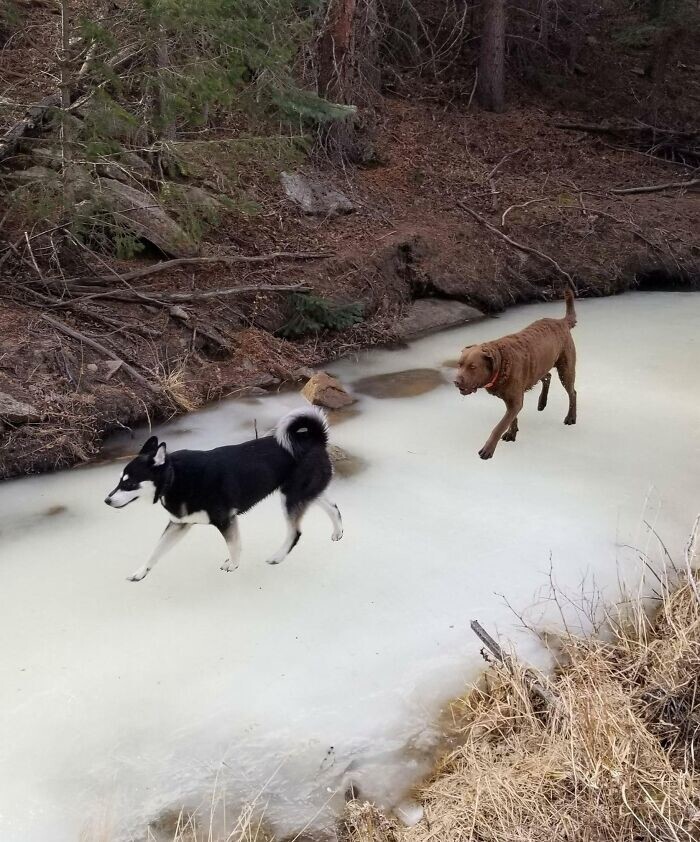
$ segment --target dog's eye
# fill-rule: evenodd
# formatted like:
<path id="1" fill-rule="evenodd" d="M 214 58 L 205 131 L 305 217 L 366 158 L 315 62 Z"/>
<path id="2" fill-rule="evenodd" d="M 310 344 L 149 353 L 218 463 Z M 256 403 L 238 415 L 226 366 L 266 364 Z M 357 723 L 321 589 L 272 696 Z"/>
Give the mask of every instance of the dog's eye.
<path id="1" fill-rule="evenodd" d="M 298 428 L 297 433 L 304 433 L 308 432 L 308 428 L 306 427 L 300 427 L 302 428 Z"/>

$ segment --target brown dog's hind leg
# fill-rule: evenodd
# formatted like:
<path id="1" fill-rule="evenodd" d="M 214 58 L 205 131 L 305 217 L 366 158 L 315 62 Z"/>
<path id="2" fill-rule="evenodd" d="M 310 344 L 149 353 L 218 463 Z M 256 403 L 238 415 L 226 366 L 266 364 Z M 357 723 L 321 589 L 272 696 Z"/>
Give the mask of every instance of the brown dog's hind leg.
<path id="1" fill-rule="evenodd" d="M 575 424 L 577 419 L 577 395 L 575 387 L 575 368 L 576 360 L 575 349 L 572 343 L 569 347 L 565 349 L 556 364 L 557 371 L 561 382 L 569 397 L 569 407 L 568 412 L 564 420 L 564 424 L 569 425 Z"/>
<path id="2" fill-rule="evenodd" d="M 504 435 L 502 436 L 502 440 L 512 442 L 516 441 L 518 430 L 518 421 L 516 416 L 511 425 Z"/>
<path id="3" fill-rule="evenodd" d="M 551 373 L 547 373 L 541 380 L 542 388 L 539 398 L 537 407 L 538 411 L 543 411 L 547 405 L 548 395 L 551 379 Z"/>

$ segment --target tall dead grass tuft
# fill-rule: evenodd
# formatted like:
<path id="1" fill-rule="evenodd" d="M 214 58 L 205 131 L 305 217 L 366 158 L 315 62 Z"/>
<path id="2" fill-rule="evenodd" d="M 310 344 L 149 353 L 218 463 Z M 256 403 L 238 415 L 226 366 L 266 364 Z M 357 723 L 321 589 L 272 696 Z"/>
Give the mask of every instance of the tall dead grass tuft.
<path id="1" fill-rule="evenodd" d="M 552 677 L 536 676 L 556 700 L 550 706 L 531 690 L 533 671 L 514 664 L 492 664 L 482 685 L 453 704 L 454 731 L 459 747 L 444 756 L 421 794 L 427 819 L 413 828 L 390 828 L 397 842 L 552 842 L 632 842 L 637 839 L 682 842 L 700 839 L 700 590 L 698 573 L 690 569 L 691 544 L 685 570 L 664 578 L 657 608 L 650 611 L 641 598 L 609 613 L 607 634 L 586 639 L 569 634 L 560 640 L 560 665 Z M 343 831 L 347 842 L 384 842 L 392 837 L 372 807 L 354 807 Z"/>

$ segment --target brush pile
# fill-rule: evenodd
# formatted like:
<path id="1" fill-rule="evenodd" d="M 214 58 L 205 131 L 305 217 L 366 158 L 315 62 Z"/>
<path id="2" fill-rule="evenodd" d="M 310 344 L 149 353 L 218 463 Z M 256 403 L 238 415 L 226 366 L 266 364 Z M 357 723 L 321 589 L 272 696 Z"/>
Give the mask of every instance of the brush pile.
<path id="1" fill-rule="evenodd" d="M 553 677 L 537 676 L 538 685 L 545 685 L 555 701 L 549 705 L 533 690 L 533 673 L 511 663 L 492 665 L 481 688 L 472 691 L 453 705 L 455 736 L 460 747 L 445 756 L 420 795 L 426 809 L 426 819 L 412 829 L 389 828 L 369 805 L 353 805 L 345 819 L 344 835 L 348 842 L 427 842 L 434 839 L 443 842 L 552 842 L 617 842 L 639 840 L 700 840 L 700 576 L 688 569 L 663 580 L 656 609 L 649 611 L 639 602 L 625 605 L 608 618 L 609 634 L 586 639 L 569 635 L 560 642 L 559 666 Z"/>

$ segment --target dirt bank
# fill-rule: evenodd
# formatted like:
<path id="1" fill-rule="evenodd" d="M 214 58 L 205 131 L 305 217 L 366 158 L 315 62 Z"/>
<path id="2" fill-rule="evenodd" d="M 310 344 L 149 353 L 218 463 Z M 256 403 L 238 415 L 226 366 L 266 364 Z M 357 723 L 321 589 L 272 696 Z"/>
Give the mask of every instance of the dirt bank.
<path id="1" fill-rule="evenodd" d="M 307 217 L 286 199 L 276 176 L 249 175 L 259 211 L 253 218 L 229 211 L 201 248 L 208 255 L 324 254 L 315 258 L 272 258 L 253 263 L 182 266 L 145 277 L 127 302 L 120 286 L 122 298 L 88 296 L 47 306 L 39 287 L 22 283 L 34 271 L 27 258 L 3 253 L 3 294 L 0 304 L 0 393 L 24 405 L 0 412 L 0 478 L 64 467 L 94 458 L 104 437 L 118 428 L 183 412 L 229 395 L 272 389 L 304 377 L 304 368 L 364 346 L 393 340 L 397 322 L 416 298 L 453 298 L 491 314 L 515 303 L 559 297 L 569 275 L 582 295 L 606 295 L 642 285 L 696 285 L 700 276 L 697 234 L 700 217 L 697 191 L 670 189 L 647 193 L 612 193 L 612 189 L 656 185 L 689 178 L 684 167 L 610 145 L 607 138 L 554 127 L 576 116 L 522 107 L 501 115 L 487 115 L 439 105 L 388 100 L 376 138 L 374 166 L 353 171 L 319 170 L 321 177 L 351 197 L 356 212 L 332 218 Z M 352 328 L 291 341 L 278 336 L 290 313 L 289 292 L 269 291 L 201 296 L 223 288 L 297 285 L 333 301 L 362 303 L 364 321 Z M 123 272 L 153 263 L 153 256 L 111 267 Z M 119 367 L 98 346 L 118 350 Z M 68 335 L 72 329 L 93 343 Z"/>

